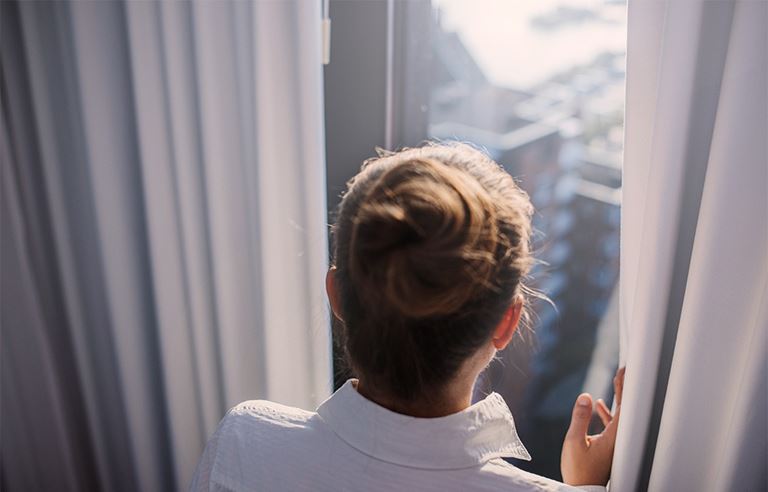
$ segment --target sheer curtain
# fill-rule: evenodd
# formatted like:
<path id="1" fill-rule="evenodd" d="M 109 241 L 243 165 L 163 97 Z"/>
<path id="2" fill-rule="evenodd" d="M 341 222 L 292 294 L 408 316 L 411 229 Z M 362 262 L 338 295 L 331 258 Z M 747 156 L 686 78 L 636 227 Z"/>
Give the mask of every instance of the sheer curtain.
<path id="1" fill-rule="evenodd" d="M 187 484 L 205 441 L 227 408 L 244 399 L 268 398 L 310 409 L 331 391 L 329 324 L 322 289 L 327 262 L 320 1 L 297 0 L 276 2 L 3 2 L 2 9 L 2 267 L 2 488 L 10 490 L 183 490 Z"/>
<path id="2" fill-rule="evenodd" d="M 624 407 L 613 469 L 612 490 L 766 490 L 766 397 L 766 355 L 768 258 L 768 157 L 767 152 L 768 112 L 768 2 L 747 0 L 629 1 L 628 21 L 627 96 L 622 231 L 621 299 L 620 304 L 622 361 L 627 367 Z"/>

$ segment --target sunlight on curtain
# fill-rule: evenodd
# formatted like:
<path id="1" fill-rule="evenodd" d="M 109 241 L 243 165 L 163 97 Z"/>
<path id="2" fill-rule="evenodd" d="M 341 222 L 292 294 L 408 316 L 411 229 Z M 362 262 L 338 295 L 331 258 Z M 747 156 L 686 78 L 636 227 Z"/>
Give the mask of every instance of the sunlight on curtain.
<path id="1" fill-rule="evenodd" d="M 768 133 L 766 90 L 768 3 L 747 1 L 709 2 L 629 2 L 628 24 L 627 100 L 622 232 L 621 301 L 622 360 L 627 366 L 625 396 L 612 477 L 612 490 L 757 490 L 765 486 L 766 432 L 765 409 L 766 388 L 765 369 L 766 296 L 768 236 L 766 186 L 768 182 L 765 137 Z"/>

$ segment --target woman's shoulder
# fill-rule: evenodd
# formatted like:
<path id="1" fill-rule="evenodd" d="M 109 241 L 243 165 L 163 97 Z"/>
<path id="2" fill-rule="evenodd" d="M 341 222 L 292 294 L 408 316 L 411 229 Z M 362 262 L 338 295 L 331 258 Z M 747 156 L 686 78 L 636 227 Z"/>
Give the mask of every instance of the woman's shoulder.
<path id="1" fill-rule="evenodd" d="M 222 426 L 230 430 L 237 429 L 267 429 L 272 427 L 301 426 L 308 424 L 317 413 L 267 400 L 248 400 L 240 403 L 229 410 L 222 421 Z"/>
<path id="2" fill-rule="evenodd" d="M 602 486 L 585 486 L 575 487 L 521 469 L 511 464 L 500 458 L 496 458 L 487 462 L 478 470 L 481 477 L 490 478 L 501 481 L 507 489 L 511 488 L 518 491 L 532 492 L 605 492 L 606 488 Z"/>
<path id="3" fill-rule="evenodd" d="M 315 412 L 309 411 L 299 408 L 290 406 L 267 400 L 249 400 L 240 403 L 229 410 L 227 417 L 241 418 L 244 417 L 269 418 L 282 418 L 296 420 L 306 420 L 315 415 Z"/>
<path id="4" fill-rule="evenodd" d="M 240 403 L 229 410 L 208 442 L 192 483 L 191 490 L 211 490 L 212 483 L 226 490 L 252 490 L 258 488 L 268 475 L 280 470 L 304 454 L 308 444 L 315 442 L 322 431 L 318 431 L 316 413 L 266 400 L 252 400 Z"/>

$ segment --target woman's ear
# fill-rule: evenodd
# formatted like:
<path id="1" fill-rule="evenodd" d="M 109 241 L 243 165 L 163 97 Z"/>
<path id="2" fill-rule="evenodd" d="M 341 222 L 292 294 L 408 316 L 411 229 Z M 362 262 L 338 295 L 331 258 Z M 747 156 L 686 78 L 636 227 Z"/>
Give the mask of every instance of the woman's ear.
<path id="1" fill-rule="evenodd" d="M 492 342 L 494 346 L 497 350 L 503 350 L 510 343 L 519 324 L 522 313 L 523 303 L 523 299 L 517 296 L 507 310 L 494 331 Z"/>
<path id="2" fill-rule="evenodd" d="M 335 277 L 336 267 L 332 265 L 326 275 L 326 290 L 331 308 L 333 313 L 339 320 L 344 321 L 341 316 L 340 301 L 338 294 Z"/>

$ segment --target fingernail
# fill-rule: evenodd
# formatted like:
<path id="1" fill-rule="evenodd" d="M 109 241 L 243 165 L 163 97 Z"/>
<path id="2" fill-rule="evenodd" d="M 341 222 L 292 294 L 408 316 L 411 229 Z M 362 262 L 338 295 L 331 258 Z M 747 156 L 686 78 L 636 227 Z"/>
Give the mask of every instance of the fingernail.
<path id="1" fill-rule="evenodd" d="M 590 401 L 589 397 L 585 395 L 580 395 L 577 400 L 577 404 L 580 406 L 585 406 L 585 407 L 590 405 Z"/>

